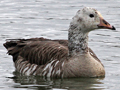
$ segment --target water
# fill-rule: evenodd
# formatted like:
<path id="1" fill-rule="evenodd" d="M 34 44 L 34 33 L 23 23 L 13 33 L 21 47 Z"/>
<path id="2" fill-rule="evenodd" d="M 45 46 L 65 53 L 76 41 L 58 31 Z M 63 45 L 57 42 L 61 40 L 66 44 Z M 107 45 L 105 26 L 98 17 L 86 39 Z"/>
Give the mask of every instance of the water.
<path id="1" fill-rule="evenodd" d="M 0 3 L 0 90 L 119 90 L 120 88 L 120 55 L 120 6 L 120 1 L 118 0 L 70 0 L 18 0 L 1 0 Z M 108 30 L 98 30 L 94 31 L 89 34 L 90 39 L 89 40 L 89 45 L 97 55 L 105 66 L 106 74 L 105 78 L 80 78 L 58 79 L 51 79 L 49 78 L 45 79 L 45 78 L 30 76 L 32 77 L 22 76 L 14 71 L 15 70 L 14 65 L 12 61 L 12 57 L 7 55 L 6 52 L 7 52 L 5 48 L 4 48 L 2 44 L 4 43 L 6 39 L 30 38 L 35 37 L 42 37 L 54 39 L 67 39 L 67 34 L 68 34 L 67 30 L 72 17 L 74 16 L 78 9 L 80 9 L 84 7 L 84 6 L 91 7 L 98 9 L 102 14 L 105 19 L 111 24 L 115 26 L 117 30 L 116 31 Z"/>

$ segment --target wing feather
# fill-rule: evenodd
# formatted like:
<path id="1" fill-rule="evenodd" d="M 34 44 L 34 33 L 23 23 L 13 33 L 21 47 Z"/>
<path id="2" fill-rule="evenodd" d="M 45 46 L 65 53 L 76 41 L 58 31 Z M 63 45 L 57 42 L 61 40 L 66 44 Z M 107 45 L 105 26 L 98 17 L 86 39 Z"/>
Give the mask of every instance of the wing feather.
<path id="1" fill-rule="evenodd" d="M 21 57 L 25 59 L 23 60 L 30 61 L 28 62 L 32 64 L 43 65 L 45 64 L 52 59 L 55 59 L 60 60 L 60 58 L 62 58 L 67 57 L 68 49 L 67 44 L 67 40 L 53 40 L 41 38 L 33 38 L 29 39 L 20 39 L 8 40 L 4 45 L 7 49 L 8 50 L 8 54 L 13 56 L 14 63 L 17 60 L 18 56 L 22 56 Z"/>

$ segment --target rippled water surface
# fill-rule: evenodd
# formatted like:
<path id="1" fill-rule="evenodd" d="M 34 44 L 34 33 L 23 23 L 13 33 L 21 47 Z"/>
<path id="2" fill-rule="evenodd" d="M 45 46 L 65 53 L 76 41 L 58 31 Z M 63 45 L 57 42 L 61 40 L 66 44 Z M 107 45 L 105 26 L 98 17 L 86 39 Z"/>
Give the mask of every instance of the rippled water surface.
<path id="1" fill-rule="evenodd" d="M 0 3 L 0 90 L 120 90 L 120 0 L 1 0 Z M 7 39 L 29 38 L 34 37 L 42 37 L 54 39 L 67 39 L 67 36 L 68 32 L 67 32 L 71 19 L 79 9 L 83 8 L 84 6 L 91 7 L 95 8 L 100 11 L 105 19 L 111 24 L 115 26 L 117 30 L 116 31 L 108 30 L 98 30 L 94 31 L 89 34 L 89 45 L 97 55 L 105 66 L 106 74 L 105 78 L 78 78 L 62 79 L 64 80 L 58 79 L 51 79 L 47 78 L 47 79 L 39 77 L 30 77 L 22 76 L 14 71 L 16 70 L 15 69 L 12 61 L 12 57 L 7 55 L 6 53 L 6 49 L 2 45 L 5 41 Z"/>

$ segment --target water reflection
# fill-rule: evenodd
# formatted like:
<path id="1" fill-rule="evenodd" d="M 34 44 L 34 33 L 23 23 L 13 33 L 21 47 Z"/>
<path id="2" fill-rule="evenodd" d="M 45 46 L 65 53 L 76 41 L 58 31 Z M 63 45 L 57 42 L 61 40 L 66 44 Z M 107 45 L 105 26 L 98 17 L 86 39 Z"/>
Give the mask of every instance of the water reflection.
<path id="1" fill-rule="evenodd" d="M 101 81 L 105 78 L 77 78 L 61 79 L 53 79 L 47 78 L 36 76 L 24 76 L 17 72 L 14 72 L 14 77 L 9 77 L 12 79 L 13 79 L 14 82 L 18 84 L 13 86 L 15 88 L 28 88 L 33 89 L 34 87 L 34 90 L 52 90 L 50 89 L 55 90 L 103 90 L 103 87 L 99 86 L 104 83 L 102 82 Z"/>

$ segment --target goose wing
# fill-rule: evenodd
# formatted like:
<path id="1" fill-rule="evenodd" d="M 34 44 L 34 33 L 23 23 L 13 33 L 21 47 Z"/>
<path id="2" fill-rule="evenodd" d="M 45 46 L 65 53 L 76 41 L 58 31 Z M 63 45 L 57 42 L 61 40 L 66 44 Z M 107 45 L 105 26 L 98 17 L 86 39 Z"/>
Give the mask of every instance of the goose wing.
<path id="1" fill-rule="evenodd" d="M 15 62 L 20 55 L 23 59 L 24 57 L 24 60 L 28 61 L 32 64 L 43 65 L 45 64 L 52 59 L 55 60 L 53 59 L 60 60 L 62 58 L 67 57 L 68 53 L 68 46 L 67 48 L 68 41 L 66 40 L 53 40 L 41 38 L 33 38 L 29 39 L 16 39 L 8 40 L 4 45 L 7 49 L 8 50 L 8 54 L 13 56 L 13 61 Z"/>

